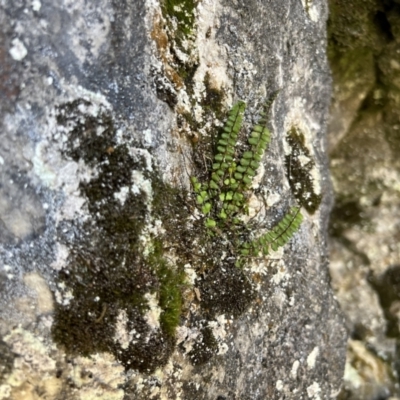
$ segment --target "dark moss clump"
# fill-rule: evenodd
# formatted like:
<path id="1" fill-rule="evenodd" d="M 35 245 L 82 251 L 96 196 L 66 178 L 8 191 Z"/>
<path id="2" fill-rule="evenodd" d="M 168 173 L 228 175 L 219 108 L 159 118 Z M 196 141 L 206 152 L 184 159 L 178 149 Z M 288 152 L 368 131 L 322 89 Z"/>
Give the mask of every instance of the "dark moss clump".
<path id="1" fill-rule="evenodd" d="M 0 384 L 1 384 L 8 374 L 12 372 L 14 361 L 14 360 L 17 356 L 17 354 L 13 353 L 9 347 L 4 341 L 0 339 L 0 355 L 1 353 L 0 362 Z"/>
<path id="2" fill-rule="evenodd" d="M 201 330 L 201 334 L 200 336 L 193 346 L 192 350 L 189 353 L 189 357 L 191 361 L 194 365 L 202 365 L 209 361 L 216 354 L 218 350 L 218 345 L 216 340 L 213 334 L 211 329 L 208 327 L 206 327 Z"/>
<path id="3" fill-rule="evenodd" d="M 313 179 L 310 171 L 314 168 L 315 164 L 311 157 L 311 155 L 305 144 L 305 139 L 303 134 L 297 127 L 292 127 L 290 131 L 287 134 L 287 140 L 291 148 L 291 153 L 286 156 L 286 166 L 289 183 L 292 191 L 295 197 L 302 206 L 312 215 L 318 208 L 322 199 L 321 195 L 315 193 L 314 188 Z M 305 164 L 301 161 L 300 157 L 305 157 L 310 160 Z"/>
<path id="4" fill-rule="evenodd" d="M 83 111 L 91 104 L 83 99 L 60 106 L 56 121 L 69 129 L 70 135 L 64 149 L 64 155 L 76 161 L 82 161 L 98 170 L 96 177 L 80 184 L 81 193 L 86 197 L 91 220 L 76 228 L 79 240 L 64 239 L 72 250 L 67 265 L 59 274 L 56 280 L 63 293 L 71 291 L 73 296 L 69 302 L 56 303 L 53 330 L 53 339 L 63 346 L 68 353 L 87 356 L 96 352 L 109 351 L 127 367 L 149 372 L 166 363 L 175 346 L 174 332 L 180 320 L 184 274 L 182 265 L 171 265 L 163 256 L 163 240 L 154 238 L 150 254 L 145 256 L 139 239 L 149 215 L 149 198 L 139 185 L 134 189 L 133 171 L 138 171 L 143 178 L 152 182 L 153 196 L 153 217 L 160 218 L 170 229 L 171 219 L 175 219 L 175 233 L 179 231 L 176 226 L 184 225 L 185 207 L 180 203 L 181 199 L 174 190 L 149 173 L 144 159 L 134 159 L 130 154 L 126 145 L 119 145 L 115 138 L 116 130 L 109 115 L 105 112 L 95 117 Z M 158 305 L 162 310 L 160 321 L 161 328 L 152 331 L 145 318 L 149 305 L 145 295 L 150 293 L 157 294 Z M 120 331 L 131 337 L 119 339 Z M 171 242 L 178 241 L 177 235 L 170 235 Z M 123 192 L 123 200 L 117 198 Z M 169 207 L 169 214 L 163 209 Z"/>
<path id="5" fill-rule="evenodd" d="M 221 263 L 218 267 L 206 272 L 204 277 L 199 281 L 198 286 L 201 294 L 202 306 L 212 316 L 223 314 L 229 316 L 238 317 L 246 310 L 255 299 L 255 293 L 251 283 L 243 271 L 234 265 Z"/>
<path id="6" fill-rule="evenodd" d="M 96 254 L 80 253 L 70 259 L 67 270 L 61 272 L 58 278 L 59 283 L 63 283 L 68 289 L 72 290 L 74 296 L 69 305 L 56 304 L 55 315 L 55 323 L 53 327 L 53 336 L 56 342 L 62 344 L 69 353 L 87 356 L 97 352 L 108 351 L 113 353 L 125 366 L 145 371 L 154 369 L 162 362 L 166 362 L 173 348 L 173 343 L 168 335 L 163 332 L 151 333 L 143 315 L 148 307 L 144 295 L 149 290 L 154 290 L 158 284 L 155 276 L 149 268 L 142 268 L 141 260 L 127 259 L 125 266 L 118 265 L 116 253 L 112 259 L 108 248 L 103 252 L 96 246 Z M 125 330 L 142 339 L 131 341 L 128 348 L 122 348 L 120 343 L 115 340 L 116 325 L 118 316 L 123 311 L 126 315 Z M 127 251 L 120 257 L 129 255 Z M 102 256 L 110 257 L 105 261 Z"/>

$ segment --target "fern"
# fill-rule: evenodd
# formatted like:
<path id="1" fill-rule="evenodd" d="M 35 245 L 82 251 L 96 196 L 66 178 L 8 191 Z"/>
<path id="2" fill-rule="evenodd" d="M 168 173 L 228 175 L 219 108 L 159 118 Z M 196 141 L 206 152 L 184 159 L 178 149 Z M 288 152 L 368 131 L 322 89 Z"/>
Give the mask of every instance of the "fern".
<path id="1" fill-rule="evenodd" d="M 227 120 L 217 141 L 215 154 L 213 160 L 212 171 L 208 182 L 200 183 L 196 177 L 191 177 L 191 181 L 196 198 L 197 205 L 205 217 L 205 225 L 211 236 L 217 233 L 220 235 L 233 226 L 238 233 L 235 245 L 239 253 L 235 265 L 243 265 L 243 258 L 249 256 L 268 255 L 271 249 L 275 250 L 285 245 L 299 228 L 303 218 L 299 207 L 292 207 L 277 225 L 270 231 L 253 240 L 246 239 L 251 228 L 244 225 L 240 216 L 247 213 L 248 201 L 251 194 L 251 186 L 271 138 L 271 134 L 267 127 L 267 115 L 277 92 L 265 105 L 258 123 L 253 127 L 247 140 L 248 146 L 238 160 L 236 148 L 246 106 L 243 101 L 237 102 L 229 112 Z"/>
<path id="2" fill-rule="evenodd" d="M 265 256 L 269 254 L 270 250 L 276 251 L 279 247 L 283 247 L 291 238 L 293 235 L 299 228 L 303 218 L 299 207 L 292 207 L 272 230 L 252 241 L 247 243 L 244 243 L 241 250 L 241 255 L 250 255 L 256 257 L 261 254 Z"/>

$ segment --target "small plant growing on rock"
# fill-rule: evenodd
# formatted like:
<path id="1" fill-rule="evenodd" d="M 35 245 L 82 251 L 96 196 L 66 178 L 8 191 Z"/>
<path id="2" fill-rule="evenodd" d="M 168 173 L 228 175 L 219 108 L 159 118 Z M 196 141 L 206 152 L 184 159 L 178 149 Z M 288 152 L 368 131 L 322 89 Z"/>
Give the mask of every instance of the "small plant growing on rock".
<path id="1" fill-rule="evenodd" d="M 241 217 L 248 214 L 248 201 L 253 191 L 252 183 L 265 151 L 271 139 L 271 134 L 267 127 L 267 114 L 272 103 L 273 99 L 267 103 L 259 121 L 252 129 L 247 141 L 247 148 L 238 158 L 236 147 L 243 120 L 246 104 L 242 101 L 237 102 L 230 111 L 226 122 L 218 139 L 212 167 L 208 182 L 201 182 L 195 177 L 191 177 L 191 181 L 196 198 L 196 202 L 204 217 L 206 227 L 211 235 L 227 235 L 228 231 L 234 232 L 234 247 L 238 249 L 237 266 L 242 266 L 244 257 L 249 256 L 256 257 L 260 255 L 267 256 L 271 249 L 275 251 L 286 244 L 299 228 L 303 218 L 298 206 L 291 207 L 288 211 L 272 230 L 253 239 L 251 233 L 253 226 L 246 225 Z"/>

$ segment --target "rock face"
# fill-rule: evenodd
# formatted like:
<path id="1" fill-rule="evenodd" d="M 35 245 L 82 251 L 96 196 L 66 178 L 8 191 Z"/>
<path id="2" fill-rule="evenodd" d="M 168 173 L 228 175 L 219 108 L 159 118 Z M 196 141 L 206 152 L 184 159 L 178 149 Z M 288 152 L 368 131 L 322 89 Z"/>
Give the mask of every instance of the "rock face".
<path id="1" fill-rule="evenodd" d="M 95 3 L 64 0 L 57 3 L 36 0 L 1 3 L 1 118 L 3 138 L 0 145 L 1 280 L 0 317 L 0 399 L 95 399 L 327 399 L 337 396 L 344 368 L 346 331 L 329 284 L 326 231 L 332 199 L 325 148 L 325 133 L 330 94 L 330 81 L 325 52 L 327 7 L 325 1 L 285 2 L 229 2 L 178 0 L 135 2 L 101 0 Z M 229 111 L 237 126 L 224 125 Z M 243 115 L 243 130 L 238 129 Z"/>
<path id="2" fill-rule="evenodd" d="M 399 352 L 400 346 L 399 313 L 400 295 L 399 284 L 400 236 L 399 213 L 400 149 L 399 145 L 400 113 L 400 69 L 398 56 L 400 47 L 400 6 L 398 1 L 348 1 L 331 1 L 329 27 L 329 53 L 334 81 L 334 96 L 329 134 L 329 148 L 331 160 L 331 167 L 336 195 L 336 204 L 333 210 L 331 227 L 332 243 L 331 268 L 332 283 L 346 318 L 351 337 L 348 349 L 344 387 L 340 399 L 353 399 L 400 398 L 399 381 Z"/>

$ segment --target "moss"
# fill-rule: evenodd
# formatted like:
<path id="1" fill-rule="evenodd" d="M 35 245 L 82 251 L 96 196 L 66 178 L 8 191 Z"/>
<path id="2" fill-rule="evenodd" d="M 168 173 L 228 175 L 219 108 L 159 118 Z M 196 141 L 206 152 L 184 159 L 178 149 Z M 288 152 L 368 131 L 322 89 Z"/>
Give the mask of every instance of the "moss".
<path id="1" fill-rule="evenodd" d="M 256 295 L 251 282 L 244 272 L 233 264 L 222 263 L 209 271 L 205 275 L 198 285 L 201 295 L 202 305 L 207 312 L 212 317 L 222 314 L 229 316 L 238 317 L 245 312 L 245 311 L 255 299 Z"/>
<path id="2" fill-rule="evenodd" d="M 161 256 L 162 252 L 157 256 L 158 250 L 150 258 L 151 264 L 155 266 L 155 272 L 157 275 L 159 282 L 159 304 L 163 311 L 160 316 L 160 323 L 163 331 L 171 337 L 174 337 L 176 328 L 179 324 L 181 315 L 183 299 L 182 298 L 182 290 L 185 284 L 185 274 L 182 266 L 173 268 Z M 157 242 L 156 247 L 161 250 L 161 243 Z"/>
<path id="3" fill-rule="evenodd" d="M 175 36 L 178 43 L 181 47 L 184 41 L 192 34 L 194 28 L 195 18 L 194 13 L 195 7 L 197 3 L 195 0 L 162 0 L 162 10 L 164 18 L 168 21 L 174 21 L 176 24 Z"/>
<path id="4" fill-rule="evenodd" d="M 127 367 L 149 372 L 166 363 L 175 346 L 174 334 L 181 312 L 184 275 L 182 266 L 171 266 L 164 257 L 164 248 L 153 238 L 153 244 L 149 243 L 150 252 L 147 256 L 139 239 L 148 220 L 148 195 L 141 189 L 133 191 L 132 172 L 136 170 L 142 174 L 143 178 L 153 183 L 153 216 L 165 220 L 166 227 L 170 228 L 170 214 L 163 209 L 168 206 L 177 212 L 173 218 L 182 218 L 179 222 L 184 224 L 185 213 L 176 192 L 147 171 L 145 160 L 132 158 L 126 145 L 116 144 L 116 130 L 109 115 L 104 112 L 95 117 L 82 111 L 92 105 L 84 99 L 62 105 L 59 109 L 57 117 L 58 124 L 69 127 L 70 133 L 63 152 L 65 157 L 84 162 L 98 171 L 96 177 L 80 184 L 81 193 L 86 198 L 91 220 L 75 228 L 77 238 L 62 237 L 72 250 L 67 265 L 57 276 L 58 286 L 72 292 L 73 296 L 69 303 L 56 302 L 53 330 L 53 338 L 69 353 L 87 356 L 96 352 L 109 351 Z M 144 296 L 149 293 L 156 293 L 162 313 L 160 319 L 161 329 L 154 332 L 146 321 L 146 313 L 150 306 Z M 115 339 L 118 315 L 122 312 L 126 313 L 125 332 L 134 332 L 134 338 L 124 345 Z M 125 189 L 125 201 L 119 201 L 115 195 Z"/>
<path id="5" fill-rule="evenodd" d="M 321 195 L 315 193 L 313 179 L 311 173 L 312 169 L 315 168 L 315 164 L 311 157 L 311 155 L 305 144 L 305 139 L 303 134 L 297 127 L 292 127 L 290 131 L 287 134 L 287 140 L 291 148 L 291 153 L 286 156 L 286 166 L 289 183 L 292 191 L 298 202 L 312 215 L 318 208 L 322 199 Z M 305 163 L 301 158 L 305 158 L 309 160 Z"/>
<path id="6" fill-rule="evenodd" d="M 188 354 L 191 361 L 194 365 L 202 365 L 209 361 L 216 354 L 218 350 L 218 345 L 216 340 L 212 332 L 212 330 L 208 327 L 206 327 L 201 330 L 201 334 L 199 339 L 194 343 L 192 350 Z"/>

